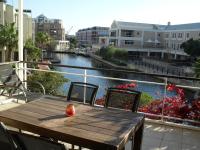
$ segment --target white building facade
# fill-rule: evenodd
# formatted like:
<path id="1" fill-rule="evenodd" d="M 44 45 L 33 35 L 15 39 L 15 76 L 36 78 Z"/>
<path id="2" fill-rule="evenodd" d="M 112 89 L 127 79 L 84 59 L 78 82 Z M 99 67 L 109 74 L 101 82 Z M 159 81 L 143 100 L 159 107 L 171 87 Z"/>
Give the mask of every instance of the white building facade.
<path id="1" fill-rule="evenodd" d="M 117 21 L 113 21 L 113 22 L 109 31 L 109 36 L 108 41 L 109 45 L 112 45 L 116 47 L 126 49 L 129 53 L 130 55 L 134 55 L 140 57 L 154 57 L 162 59 L 163 58 L 167 57 L 173 59 L 183 59 L 187 57 L 187 54 L 180 47 L 181 44 L 191 38 L 195 39 L 199 39 L 200 37 L 200 23 L 185 24 L 179 25 L 170 25 L 170 23 L 167 24 L 169 25 L 161 25 L 151 24 L 139 23 L 125 22 Z"/>
<path id="2" fill-rule="evenodd" d="M 0 24 L 4 25 L 6 24 L 15 23 L 15 26 L 17 30 L 18 28 L 18 10 L 16 9 L 11 5 L 7 4 L 3 2 L 0 2 Z M 29 12 L 25 11 L 23 15 L 23 33 L 23 38 L 24 44 L 29 39 L 34 39 L 33 34 L 34 36 L 34 34 L 33 26 L 32 21 L 33 23 L 31 15 L 28 13 L 31 13 L 31 11 Z M 1 60 L 2 61 L 4 62 L 5 60 L 5 54 L 4 50 L 0 50 Z"/>

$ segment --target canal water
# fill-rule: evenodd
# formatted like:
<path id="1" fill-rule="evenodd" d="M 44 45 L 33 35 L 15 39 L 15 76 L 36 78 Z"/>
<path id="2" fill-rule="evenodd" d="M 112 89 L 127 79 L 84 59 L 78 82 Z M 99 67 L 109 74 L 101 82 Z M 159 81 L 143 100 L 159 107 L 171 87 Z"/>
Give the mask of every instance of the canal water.
<path id="1" fill-rule="evenodd" d="M 61 60 L 60 64 L 67 65 L 77 66 L 88 67 L 107 68 L 109 67 L 102 63 L 89 57 L 82 56 L 73 54 L 56 54 L 56 57 Z M 130 74 L 114 72 L 102 71 L 91 70 L 87 70 L 87 74 L 91 75 L 107 77 L 121 78 L 126 79 L 131 79 L 135 80 L 146 81 L 157 82 L 162 83 L 163 81 L 146 75 Z M 99 85 L 99 89 L 97 94 L 97 98 L 101 98 L 104 94 L 105 96 L 106 88 L 111 87 L 118 86 L 116 85 L 122 84 L 131 83 L 129 82 L 120 81 L 105 79 L 91 77 L 87 77 L 87 82 L 90 83 L 94 84 Z M 143 83 L 136 83 L 137 86 L 136 86 L 135 90 L 139 90 L 139 91 L 147 93 L 153 97 L 155 99 L 162 99 L 164 92 L 164 86 L 160 85 Z M 84 74 L 84 70 L 78 69 L 66 68 L 56 67 L 56 70 L 65 72 L 81 74 Z M 81 76 L 73 75 L 64 75 L 65 77 L 71 81 L 78 81 L 83 82 L 84 80 L 85 79 Z M 62 92 L 66 93 L 67 95 L 68 90 L 67 90 L 69 86 L 70 82 L 68 83 L 62 87 Z M 170 96 L 174 95 L 176 93 L 167 92 L 167 95 Z"/>

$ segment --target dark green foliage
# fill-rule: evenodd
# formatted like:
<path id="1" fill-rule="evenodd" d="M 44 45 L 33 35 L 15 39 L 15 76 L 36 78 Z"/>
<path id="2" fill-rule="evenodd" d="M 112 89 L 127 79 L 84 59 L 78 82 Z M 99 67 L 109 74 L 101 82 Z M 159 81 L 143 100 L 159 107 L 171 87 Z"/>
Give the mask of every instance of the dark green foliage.
<path id="1" fill-rule="evenodd" d="M 197 77 L 200 77 L 200 57 L 199 57 L 196 62 L 195 65 L 195 73 Z"/>
<path id="2" fill-rule="evenodd" d="M 0 0 L 0 2 L 2 2 L 6 3 L 8 1 L 6 0 Z"/>
<path id="3" fill-rule="evenodd" d="M 112 59 L 118 59 L 127 60 L 128 56 L 128 52 L 126 50 L 117 48 L 111 46 L 104 48 L 104 47 L 100 49 L 100 53 L 99 51 L 100 56 L 101 56 L 105 59 L 107 60 Z"/>
<path id="4" fill-rule="evenodd" d="M 40 49 L 34 45 L 34 44 L 31 39 L 30 39 L 26 41 L 24 48 L 26 50 L 27 54 L 27 61 L 38 61 L 40 59 L 41 55 L 41 49 Z"/>
<path id="5" fill-rule="evenodd" d="M 70 49 L 76 48 L 77 46 L 77 40 L 74 36 L 73 38 L 70 38 Z"/>
<path id="6" fill-rule="evenodd" d="M 50 43 L 51 39 L 49 35 L 47 34 L 49 33 L 43 32 L 38 32 L 36 35 L 35 41 L 35 45 L 40 48 L 42 49 L 46 49 Z"/>
<path id="7" fill-rule="evenodd" d="M 56 73 L 44 72 L 34 72 L 29 76 L 28 77 L 28 81 L 37 81 L 41 83 L 45 88 L 46 94 L 51 94 L 56 95 L 60 93 L 59 90 L 60 87 L 66 82 L 68 82 L 68 79 L 64 78 L 64 76 L 60 74 Z M 36 87 L 31 87 L 34 88 Z"/>
<path id="8" fill-rule="evenodd" d="M 128 52 L 125 50 L 119 49 L 115 49 L 114 56 L 115 58 L 120 59 L 127 60 L 128 56 Z"/>
<path id="9" fill-rule="evenodd" d="M 110 61 L 117 65 L 121 66 L 125 66 L 127 65 L 125 61 L 128 59 L 128 52 L 126 50 L 117 48 L 110 46 L 108 47 L 104 48 L 106 47 L 104 47 L 99 50 L 98 54 L 101 56 L 102 56 L 103 59 Z"/>
<path id="10" fill-rule="evenodd" d="M 0 25 L 0 47 L 2 48 L 6 48 L 6 61 L 11 61 L 11 57 L 12 53 L 16 48 L 17 50 L 18 38 L 18 34 L 15 27 L 15 23 L 11 23 L 11 24 Z"/>
<path id="11" fill-rule="evenodd" d="M 191 39 L 181 44 L 180 48 L 183 48 L 185 52 L 191 56 L 196 57 L 200 56 L 200 38 L 199 40 L 195 40 Z"/>

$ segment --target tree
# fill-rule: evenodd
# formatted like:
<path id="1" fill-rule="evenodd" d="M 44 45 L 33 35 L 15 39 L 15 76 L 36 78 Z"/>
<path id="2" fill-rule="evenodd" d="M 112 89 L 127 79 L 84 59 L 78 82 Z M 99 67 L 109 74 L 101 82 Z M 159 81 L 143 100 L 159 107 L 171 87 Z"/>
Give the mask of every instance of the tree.
<path id="1" fill-rule="evenodd" d="M 114 55 L 115 58 L 120 59 L 127 60 L 128 58 L 128 52 L 126 50 L 122 49 L 116 49 Z"/>
<path id="2" fill-rule="evenodd" d="M 43 32 L 38 32 L 36 35 L 35 41 L 36 39 L 35 44 L 36 46 L 42 49 L 46 49 L 50 43 L 51 41 L 51 39 L 49 35 L 47 34 L 49 33 Z"/>
<path id="3" fill-rule="evenodd" d="M 189 39 L 189 40 L 181 44 L 180 48 L 183 48 L 185 52 L 191 56 L 196 58 L 196 57 L 200 56 L 200 39 L 198 40 Z"/>
<path id="4" fill-rule="evenodd" d="M 47 49 L 48 51 L 52 51 L 56 49 L 56 44 L 57 46 L 58 42 L 51 38 L 50 39 L 50 40 L 48 44 L 47 45 Z"/>
<path id="5" fill-rule="evenodd" d="M 6 3 L 8 1 L 6 0 L 0 0 L 0 2 Z"/>
<path id="6" fill-rule="evenodd" d="M 127 60 L 128 56 L 128 52 L 126 50 L 120 49 L 110 46 L 105 48 L 104 47 L 100 49 L 100 56 L 101 56 L 105 59 L 107 60 L 112 59 L 117 59 L 121 60 L 119 59 Z"/>
<path id="7" fill-rule="evenodd" d="M 28 39 L 25 44 L 24 49 L 26 50 L 27 54 L 27 60 L 30 61 L 38 61 L 40 59 L 41 55 L 41 49 L 40 49 L 37 47 L 35 45 L 32 41 L 31 39 Z"/>
<path id="8" fill-rule="evenodd" d="M 6 50 L 6 61 L 11 61 L 12 58 L 11 58 L 13 50 L 17 49 L 18 41 L 18 34 L 15 27 L 15 23 L 11 23 L 11 24 L 0 25 L 0 47 Z"/>
<path id="9" fill-rule="evenodd" d="M 70 38 L 70 49 L 72 49 L 77 47 L 77 39 L 75 37 L 71 37 L 73 38 Z"/>
<path id="10" fill-rule="evenodd" d="M 59 88 L 63 86 L 64 83 L 68 82 L 68 78 L 67 80 L 62 74 L 47 72 L 41 72 L 35 71 L 37 72 L 33 72 L 29 77 L 28 75 L 28 81 L 37 81 L 41 83 L 44 87 L 46 92 L 46 94 L 53 94 L 57 95 L 61 94 L 61 92 Z M 33 87 L 36 85 L 32 85 L 31 89 L 32 88 L 34 89 L 37 87 Z"/>

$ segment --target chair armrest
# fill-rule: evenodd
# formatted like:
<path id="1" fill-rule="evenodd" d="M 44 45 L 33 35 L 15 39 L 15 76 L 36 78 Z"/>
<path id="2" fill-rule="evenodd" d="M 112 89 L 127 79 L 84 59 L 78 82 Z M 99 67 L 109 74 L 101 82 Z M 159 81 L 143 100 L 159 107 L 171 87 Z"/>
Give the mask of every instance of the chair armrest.
<path id="1" fill-rule="evenodd" d="M 44 96 L 46 92 L 44 87 L 40 82 L 36 81 L 30 81 L 24 80 L 26 81 L 22 81 L 27 83 L 30 82 L 34 83 L 38 85 L 42 88 L 42 92 Z"/>
<path id="2" fill-rule="evenodd" d="M 24 90 L 17 86 L 9 85 L 2 85 L 1 83 L 0 88 L 3 88 L 3 90 L 0 94 L 1 95 L 3 95 L 4 90 L 7 88 L 11 88 L 19 90 L 23 93 L 24 96 L 26 101 L 27 101 L 27 96 Z M 9 93 L 9 95 L 10 95 L 10 94 Z"/>

